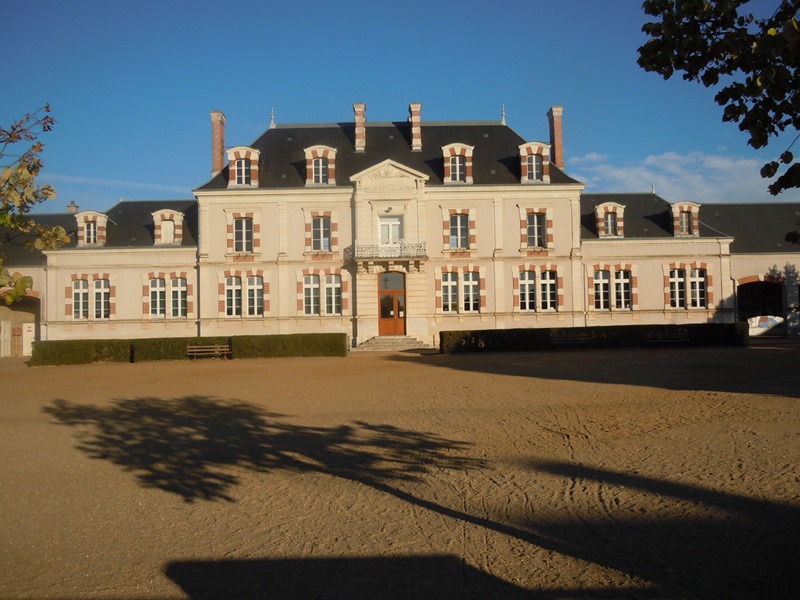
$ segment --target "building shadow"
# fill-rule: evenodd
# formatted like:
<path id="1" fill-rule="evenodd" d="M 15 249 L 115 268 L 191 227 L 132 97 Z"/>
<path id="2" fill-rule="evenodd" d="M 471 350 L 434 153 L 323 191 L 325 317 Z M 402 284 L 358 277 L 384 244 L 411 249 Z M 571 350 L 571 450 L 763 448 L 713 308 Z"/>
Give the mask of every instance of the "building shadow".
<path id="1" fill-rule="evenodd" d="M 526 591 L 465 565 L 451 556 L 416 557 L 177 562 L 166 566 L 166 573 L 193 598 L 343 598 L 483 598 L 490 597 L 577 598 L 796 597 L 795 569 L 800 560 L 796 541 L 800 532 L 800 512 L 796 507 L 703 488 L 566 462 L 529 460 L 517 466 L 540 477 L 555 477 L 563 489 L 582 490 L 577 481 L 603 486 L 608 497 L 649 496 L 633 511 L 612 502 L 595 504 L 603 510 L 586 512 L 578 492 L 554 501 L 540 513 L 521 506 L 507 510 L 505 498 L 485 497 L 486 512 L 480 517 L 467 511 L 459 499 L 428 499 L 422 486 L 408 486 L 431 470 L 456 469 L 478 473 L 492 467 L 465 455 L 471 444 L 389 425 L 355 422 L 333 427 L 311 427 L 288 422 L 288 418 L 240 401 L 191 396 L 176 399 L 142 398 L 117 400 L 103 407 L 57 400 L 43 410 L 59 424 L 76 428 L 77 447 L 94 459 L 106 460 L 133 474 L 142 486 L 176 494 L 186 501 L 236 501 L 233 492 L 242 469 L 264 474 L 277 471 L 324 474 L 365 485 L 394 498 L 444 517 L 455 528 L 467 525 L 513 538 L 526 544 L 630 575 L 639 587 L 615 589 L 574 588 Z"/>
<path id="2" fill-rule="evenodd" d="M 734 347 L 680 347 L 592 349 L 568 349 L 521 352 L 492 352 L 424 355 L 406 353 L 387 356 L 387 360 L 418 363 L 431 367 L 492 374 L 593 383 L 619 384 L 659 388 L 670 390 L 695 390 L 763 394 L 800 398 L 800 371 L 796 367 L 800 359 L 800 342 L 791 341 L 778 345 L 754 339 L 750 348 Z"/>

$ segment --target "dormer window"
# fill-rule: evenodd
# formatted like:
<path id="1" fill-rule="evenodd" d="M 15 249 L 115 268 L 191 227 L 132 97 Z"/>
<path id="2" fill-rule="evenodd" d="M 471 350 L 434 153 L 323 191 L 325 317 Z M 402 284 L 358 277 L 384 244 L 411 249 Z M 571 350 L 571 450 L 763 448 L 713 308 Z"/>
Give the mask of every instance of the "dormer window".
<path id="1" fill-rule="evenodd" d="M 624 237 L 624 206 L 614 202 L 606 202 L 599 205 L 595 208 L 595 215 L 597 232 L 599 238 L 614 237 Z"/>
<path id="2" fill-rule="evenodd" d="M 444 183 L 449 184 L 473 184 L 473 153 L 474 147 L 459 143 L 455 143 L 442 147 L 444 166 Z"/>
<path id="3" fill-rule="evenodd" d="M 243 158 L 236 161 L 236 181 L 237 185 L 251 185 L 251 161 L 247 158 Z"/>
<path id="4" fill-rule="evenodd" d="M 184 216 L 181 212 L 169 209 L 163 209 L 152 213 L 154 228 L 154 245 L 181 245 L 183 235 L 183 220 Z"/>
<path id="5" fill-rule="evenodd" d="M 229 149 L 227 152 L 229 164 L 229 178 L 228 187 L 258 187 L 259 173 L 259 167 L 260 151 L 248 147 L 240 146 Z"/>
<path id="6" fill-rule="evenodd" d="M 454 156 L 450 158 L 450 176 L 449 180 L 452 182 L 466 182 L 466 156 Z"/>
<path id="7" fill-rule="evenodd" d="M 108 217 L 105 214 L 94 211 L 83 211 L 75 214 L 77 225 L 77 243 L 78 247 L 91 246 L 104 246 L 106 242 Z"/>
<path id="8" fill-rule="evenodd" d="M 550 163 L 549 159 L 550 151 L 550 146 L 539 142 L 530 142 L 519 146 L 520 158 L 520 182 L 524 184 L 539 183 L 549 183 L 550 179 Z"/>
<path id="9" fill-rule="evenodd" d="M 328 146 L 319 145 L 304 149 L 306 161 L 306 186 L 315 185 L 320 186 L 335 185 L 335 171 L 336 149 Z"/>
<path id="10" fill-rule="evenodd" d="M 673 220 L 673 233 L 677 236 L 699 236 L 699 211 L 700 205 L 693 202 L 681 202 L 672 205 L 671 209 Z"/>
<path id="11" fill-rule="evenodd" d="M 84 241 L 86 245 L 97 245 L 97 225 L 96 221 L 89 221 L 85 223 L 85 230 Z"/>
<path id="12" fill-rule="evenodd" d="M 329 165 L 327 157 L 320 157 L 313 160 L 313 182 L 316 184 L 328 184 L 328 169 Z"/>

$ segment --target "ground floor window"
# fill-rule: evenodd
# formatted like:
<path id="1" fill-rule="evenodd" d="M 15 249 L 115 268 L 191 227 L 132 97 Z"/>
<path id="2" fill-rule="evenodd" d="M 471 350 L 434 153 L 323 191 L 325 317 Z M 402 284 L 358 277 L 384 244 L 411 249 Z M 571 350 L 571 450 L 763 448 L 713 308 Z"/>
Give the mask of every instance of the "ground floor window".
<path id="1" fill-rule="evenodd" d="M 315 315 L 342 315 L 342 283 L 341 276 L 336 274 L 329 274 L 322 276 L 314 274 L 303 276 L 303 313 L 310 316 Z"/>
<path id="2" fill-rule="evenodd" d="M 441 273 L 440 283 L 441 293 L 441 311 L 445 313 L 461 313 L 480 312 L 482 302 L 481 287 L 482 283 L 479 271 L 465 271 L 460 273 L 456 271 L 446 271 Z"/>
<path id="3" fill-rule="evenodd" d="M 89 296 L 88 287 L 88 281 L 84 279 L 80 279 L 73 282 L 72 293 L 72 313 L 73 319 L 87 319 L 89 314 L 88 309 Z"/>

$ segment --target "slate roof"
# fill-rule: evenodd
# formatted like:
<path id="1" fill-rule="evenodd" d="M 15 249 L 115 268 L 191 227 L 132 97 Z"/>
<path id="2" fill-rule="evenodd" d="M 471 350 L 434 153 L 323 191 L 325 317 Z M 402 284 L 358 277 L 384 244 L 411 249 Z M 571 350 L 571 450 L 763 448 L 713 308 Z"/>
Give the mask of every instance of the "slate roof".
<path id="1" fill-rule="evenodd" d="M 800 246 L 785 241 L 785 233 L 800 228 L 800 203 L 752 203 L 750 204 L 702 204 L 700 210 L 701 223 L 709 227 L 733 237 L 734 241 L 731 246 L 731 252 L 735 254 L 766 253 L 800 253 Z"/>
<path id="2" fill-rule="evenodd" d="M 304 148 L 317 145 L 331 146 L 337 150 L 335 167 L 337 186 L 351 186 L 350 177 L 387 159 L 391 159 L 426 175 L 430 178 L 427 185 L 442 185 L 444 176 L 442 147 L 452 143 L 463 143 L 475 147 L 473 155 L 473 181 L 475 185 L 509 184 L 520 183 L 519 145 L 527 142 L 510 128 L 498 122 L 422 122 L 422 151 L 412 152 L 411 147 L 411 125 L 408 121 L 366 124 L 366 152 L 356 153 L 354 149 L 355 124 L 341 123 L 310 125 L 280 125 L 268 130 L 249 147 L 260 150 L 259 188 L 289 188 L 304 187 L 306 180 L 306 164 Z M 198 189 L 203 190 L 227 189 L 228 171 L 227 165 L 220 173 Z M 572 184 L 579 183 L 551 164 L 551 184 Z"/>
<path id="3" fill-rule="evenodd" d="M 170 201 L 122 201 L 103 214 L 108 215 L 106 248 L 141 248 L 154 247 L 154 227 L 151 213 L 163 209 L 171 209 L 184 213 L 183 232 L 181 247 L 197 247 L 197 200 L 172 200 Z M 46 266 L 46 258 L 42 252 L 29 250 L 24 246 L 31 236 L 0 228 L 0 252 L 5 256 L 4 263 L 12 267 L 25 266 Z M 63 226 L 72 240 L 63 248 L 75 248 L 77 244 L 77 223 L 74 215 L 66 213 L 32 215 L 36 222 L 46 227 Z"/>
<path id="4" fill-rule="evenodd" d="M 673 226 L 671 208 L 671 204 L 659 196 L 651 193 L 630 194 L 610 193 L 606 194 L 581 194 L 581 240 L 599 239 L 596 226 L 595 207 L 606 202 L 614 202 L 624 206 L 624 238 L 673 238 Z M 705 230 L 701 225 L 700 236 L 705 237 L 712 233 Z M 701 207 L 701 222 L 703 212 Z"/>

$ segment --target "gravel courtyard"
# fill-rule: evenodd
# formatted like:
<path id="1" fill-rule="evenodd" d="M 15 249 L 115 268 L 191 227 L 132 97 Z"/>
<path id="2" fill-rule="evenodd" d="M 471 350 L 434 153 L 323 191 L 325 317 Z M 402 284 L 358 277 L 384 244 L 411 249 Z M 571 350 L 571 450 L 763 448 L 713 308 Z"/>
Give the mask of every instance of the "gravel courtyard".
<path id="1" fill-rule="evenodd" d="M 800 344 L 759 342 L 751 348 L 595 350 L 479 355 L 353 354 L 345 358 L 277 359 L 31 367 L 16 359 L 0 359 L 0 598 L 544 598 L 800 598 Z"/>

